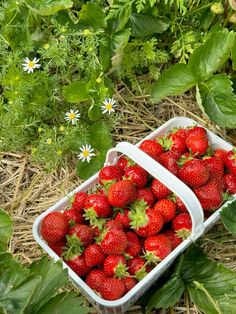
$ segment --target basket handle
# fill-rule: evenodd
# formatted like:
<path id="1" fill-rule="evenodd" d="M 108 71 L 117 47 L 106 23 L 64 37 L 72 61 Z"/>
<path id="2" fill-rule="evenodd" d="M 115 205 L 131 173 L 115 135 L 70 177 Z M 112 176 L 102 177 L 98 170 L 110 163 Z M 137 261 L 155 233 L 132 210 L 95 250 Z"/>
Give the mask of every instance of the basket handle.
<path id="1" fill-rule="evenodd" d="M 176 194 L 183 202 L 187 208 L 190 214 L 192 221 L 192 231 L 190 237 L 193 241 L 203 234 L 204 228 L 203 226 L 204 218 L 202 207 L 199 201 L 191 189 L 179 179 L 160 164 L 137 147 L 127 142 L 119 142 L 116 147 L 111 149 L 107 152 L 106 161 L 106 165 L 110 164 L 114 164 L 118 159 L 118 152 L 124 154 L 130 158 L 135 162 L 144 168 L 147 172 L 160 181 Z"/>

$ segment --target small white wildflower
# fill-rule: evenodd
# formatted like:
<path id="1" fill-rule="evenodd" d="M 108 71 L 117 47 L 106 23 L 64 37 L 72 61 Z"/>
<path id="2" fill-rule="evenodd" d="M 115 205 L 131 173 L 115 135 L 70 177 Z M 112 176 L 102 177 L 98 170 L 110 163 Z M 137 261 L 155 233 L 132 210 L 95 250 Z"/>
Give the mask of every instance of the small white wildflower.
<path id="1" fill-rule="evenodd" d="M 82 151 L 77 155 L 78 159 L 81 159 L 83 163 L 86 159 L 87 162 L 90 162 L 91 158 L 91 157 L 95 156 L 94 151 L 94 150 L 90 145 L 86 144 L 87 145 L 83 145 L 80 147 L 80 151 Z"/>
<path id="2" fill-rule="evenodd" d="M 108 114 L 112 114 L 110 113 L 115 112 L 115 109 L 114 109 L 117 105 L 115 104 L 115 100 L 112 98 L 108 98 L 110 99 L 105 99 L 102 106 L 101 105 L 102 111 L 103 115 L 104 114 L 108 112 Z"/>
<path id="3" fill-rule="evenodd" d="M 78 110 L 73 110 L 71 108 L 69 112 L 66 112 L 65 116 L 65 120 L 72 123 L 72 125 L 75 125 L 79 119 L 81 115 L 80 114 Z"/>
<path id="4" fill-rule="evenodd" d="M 27 71 L 27 73 L 33 73 L 34 69 L 40 68 L 41 65 L 37 62 L 39 62 L 39 59 L 35 58 L 31 61 L 28 57 L 24 59 L 24 62 L 26 62 L 22 64 L 24 72 L 25 71 Z"/>

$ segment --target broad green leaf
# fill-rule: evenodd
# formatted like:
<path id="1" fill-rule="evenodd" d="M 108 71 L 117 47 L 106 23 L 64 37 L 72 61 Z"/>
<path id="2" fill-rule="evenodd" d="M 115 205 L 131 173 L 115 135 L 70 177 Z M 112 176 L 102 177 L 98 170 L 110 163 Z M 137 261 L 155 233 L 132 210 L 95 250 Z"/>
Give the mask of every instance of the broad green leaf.
<path id="1" fill-rule="evenodd" d="M 223 74 L 213 76 L 209 81 L 198 85 L 198 95 L 197 99 L 200 107 L 212 121 L 218 125 L 223 127 L 234 128 L 236 127 L 236 96 L 233 92 L 232 83 L 229 78 L 229 77 Z"/>
<path id="2" fill-rule="evenodd" d="M 4 210 L 0 209 L 0 252 L 6 251 L 7 245 L 12 235 L 13 227 L 13 223 L 9 216 Z"/>
<path id="3" fill-rule="evenodd" d="M 90 311 L 89 307 L 83 306 L 84 299 L 82 297 L 78 297 L 78 294 L 74 292 L 62 292 L 55 297 L 50 300 L 41 308 L 36 312 L 33 313 L 36 314 L 64 314 L 69 312 L 71 314 L 86 314 L 90 312 Z"/>
<path id="4" fill-rule="evenodd" d="M 63 94 L 65 98 L 68 102 L 77 103 L 88 100 L 89 98 L 89 94 L 87 90 L 87 86 L 85 82 L 77 81 L 76 81 L 68 85 L 63 88 Z"/>
<path id="5" fill-rule="evenodd" d="M 112 62 L 111 63 L 112 54 L 111 43 L 111 39 L 107 37 L 108 38 L 104 37 L 102 42 L 99 48 L 100 50 L 100 61 L 103 71 L 104 72 L 105 72 L 110 69 Z"/>
<path id="6" fill-rule="evenodd" d="M 151 35 L 155 33 L 163 33 L 169 26 L 168 20 L 164 18 L 151 16 L 150 15 L 138 14 L 133 13 L 130 17 L 130 23 L 131 31 L 132 29 L 131 35 L 137 37 L 145 37 Z"/>
<path id="7" fill-rule="evenodd" d="M 185 92 L 192 87 L 197 83 L 196 79 L 193 75 L 189 70 L 186 64 L 177 64 L 172 66 L 162 74 L 153 88 L 151 98 L 154 101 L 160 101 L 163 97 L 170 96 L 179 95 Z"/>
<path id="8" fill-rule="evenodd" d="M 43 16 L 53 15 L 54 14 L 61 10 L 65 10 L 70 8 L 73 6 L 73 2 L 70 0 L 29 0 L 25 1 L 29 8 L 36 12 L 37 13 Z"/>
<path id="9" fill-rule="evenodd" d="M 105 15 L 101 7 L 101 6 L 92 3 L 88 3 L 83 5 L 79 15 L 79 24 L 81 24 L 85 26 L 92 27 L 95 29 L 103 28 L 106 26 L 105 19 Z"/>
<path id="10" fill-rule="evenodd" d="M 113 5 L 112 6 L 107 17 L 107 20 L 110 20 L 114 21 L 114 28 L 116 33 L 121 31 L 126 25 L 129 20 L 132 11 L 132 7 L 133 1 L 121 0 L 118 1 L 121 3 L 117 3 Z"/>
<path id="11" fill-rule="evenodd" d="M 205 43 L 195 50 L 189 59 L 189 64 L 188 62 L 189 69 L 198 80 L 199 81 L 203 81 L 208 79 L 218 70 L 222 67 L 229 57 L 230 55 L 234 40 L 234 32 L 229 32 L 226 28 L 222 31 L 212 33 L 209 39 L 207 39 Z"/>
<path id="12" fill-rule="evenodd" d="M 89 109 L 88 112 L 88 116 L 91 121 L 96 121 L 100 119 L 101 119 L 102 115 L 101 107 L 100 105 L 92 104 Z"/>
<path id="13" fill-rule="evenodd" d="M 31 264 L 30 269 L 30 275 L 41 276 L 43 279 L 38 285 L 34 292 L 34 294 L 29 305 L 28 305 L 25 312 L 32 313 L 36 313 L 37 309 L 38 309 L 50 299 L 55 296 L 57 291 L 63 284 L 67 282 L 67 273 L 66 269 L 63 270 L 62 264 L 60 261 L 56 263 L 51 259 L 48 259 L 48 257 L 44 257 L 38 261 Z"/>
<path id="14" fill-rule="evenodd" d="M 147 311 L 149 314 L 152 309 L 156 309 L 167 308 L 174 305 L 176 302 L 180 300 L 181 296 L 185 290 L 185 286 L 182 280 L 178 275 L 174 273 L 173 275 L 162 287 L 158 288 L 151 298 L 148 304 Z"/>
<path id="15" fill-rule="evenodd" d="M 112 36 L 111 46 L 112 50 L 114 53 L 112 57 L 112 65 L 114 69 L 117 69 L 119 66 L 122 60 L 123 56 L 123 51 L 127 44 L 129 40 L 131 31 L 129 30 L 131 29 L 126 29 Z"/>
<path id="16" fill-rule="evenodd" d="M 231 54 L 232 62 L 232 66 L 234 71 L 236 71 L 236 33 L 235 36 L 232 50 Z"/>
<path id="17" fill-rule="evenodd" d="M 42 279 L 41 277 L 29 276 L 29 272 L 25 269 L 16 261 L 15 261 L 10 253 L 2 253 L 0 256 L 0 306 L 6 310 L 8 314 L 23 314 L 25 308 L 30 301 L 31 298 L 34 293 L 35 289 L 39 283 Z"/>
<path id="18" fill-rule="evenodd" d="M 232 201 L 232 202 L 225 206 L 224 205 L 220 214 L 221 219 L 226 229 L 234 235 L 236 235 L 236 200 Z"/>

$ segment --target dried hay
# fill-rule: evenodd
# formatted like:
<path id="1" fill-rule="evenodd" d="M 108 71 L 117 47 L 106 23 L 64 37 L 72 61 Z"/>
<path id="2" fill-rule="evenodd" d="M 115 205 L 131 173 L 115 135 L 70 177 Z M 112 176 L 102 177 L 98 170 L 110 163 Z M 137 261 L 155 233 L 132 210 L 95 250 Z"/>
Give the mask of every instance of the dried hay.
<path id="1" fill-rule="evenodd" d="M 65 168 L 60 168 L 49 174 L 45 173 L 39 166 L 31 164 L 27 155 L 6 152 L 0 154 L 0 206 L 7 210 L 14 219 L 14 235 L 10 245 L 10 251 L 24 264 L 29 264 L 33 261 L 41 257 L 43 253 L 35 242 L 32 235 L 32 224 L 37 216 L 81 183 L 74 170 L 73 165 L 69 165 Z M 214 132 L 234 144 L 236 143 L 235 131 L 231 131 L 220 128 L 211 123 L 201 112 L 198 108 L 192 94 L 187 94 L 183 96 L 167 98 L 160 104 L 154 106 L 146 100 L 147 96 L 138 97 L 132 94 L 127 87 L 123 87 L 116 91 L 115 96 L 119 103 L 119 116 L 116 127 L 114 131 L 114 138 L 116 142 L 121 141 L 127 141 L 135 143 L 169 119 L 178 116 L 187 116 L 194 119 Z M 236 241 L 224 228 L 221 224 L 217 224 L 205 237 L 202 245 L 209 257 L 223 263 L 231 269 L 236 270 L 236 252 L 235 247 Z M 185 294 L 180 302 L 172 308 L 168 310 L 154 311 L 154 313 L 184 313 L 193 314 L 202 313 L 191 302 L 187 294 Z M 136 314 L 141 314 L 142 312 L 139 306 L 131 306 L 129 313 Z"/>

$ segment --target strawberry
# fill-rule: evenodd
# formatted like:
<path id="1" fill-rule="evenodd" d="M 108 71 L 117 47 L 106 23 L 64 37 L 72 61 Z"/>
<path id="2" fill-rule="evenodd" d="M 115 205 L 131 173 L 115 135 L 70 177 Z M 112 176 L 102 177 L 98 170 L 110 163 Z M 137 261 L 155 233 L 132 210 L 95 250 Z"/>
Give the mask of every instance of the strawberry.
<path id="1" fill-rule="evenodd" d="M 147 208 L 140 206 L 136 206 L 136 209 L 131 212 L 129 216 L 131 220 L 130 224 L 132 229 L 134 229 L 137 234 L 142 237 L 148 237 L 157 234 L 162 228 L 164 223 L 164 219 L 162 215 L 156 210 L 151 208 Z"/>
<path id="2" fill-rule="evenodd" d="M 137 188 L 142 188 L 146 186 L 148 177 L 148 173 L 143 169 L 139 166 L 137 165 L 133 165 L 135 166 L 130 166 L 126 168 L 125 174 L 124 176 L 125 178 L 130 180 L 135 184 Z"/>
<path id="3" fill-rule="evenodd" d="M 200 187 L 193 189 L 193 191 L 197 197 L 201 204 L 203 209 L 206 210 L 214 210 L 218 208 L 219 208 L 223 201 L 223 195 L 222 197 L 223 188 L 221 184 L 221 183 L 215 181 L 211 181 L 206 184 Z"/>
<path id="4" fill-rule="evenodd" d="M 108 200 L 111 205 L 115 207 L 119 207 L 123 208 L 125 207 L 136 199 L 136 189 L 134 183 L 129 180 L 124 180 L 116 182 L 112 185 L 111 186 L 108 191 Z"/>
<path id="5" fill-rule="evenodd" d="M 138 189 L 137 192 L 137 200 L 141 200 L 142 199 L 146 202 L 149 207 L 153 207 L 155 203 L 156 199 L 155 195 L 148 189 L 146 188 L 141 188 L 143 189 Z"/>
<path id="6" fill-rule="evenodd" d="M 127 229 L 130 228 L 130 221 L 131 221 L 129 217 L 129 215 L 130 211 L 128 209 L 124 209 L 123 211 L 118 212 L 116 216 L 115 217 L 115 221 L 118 221 L 123 227 L 123 229 Z"/>
<path id="7" fill-rule="evenodd" d="M 49 245 L 49 246 L 58 256 L 62 256 L 64 249 L 66 246 L 66 241 L 65 239 L 63 240 L 58 242 L 52 243 L 47 244 Z"/>
<path id="8" fill-rule="evenodd" d="M 120 156 L 116 164 L 119 168 L 120 167 L 124 172 L 128 166 L 129 161 L 128 157 L 125 156 L 125 155 L 121 155 L 123 156 Z"/>
<path id="9" fill-rule="evenodd" d="M 140 280 L 144 278 L 147 274 L 150 269 L 145 265 L 147 264 L 145 259 L 140 257 L 141 256 L 137 256 L 129 260 L 128 261 L 127 263 L 128 267 L 128 271 L 130 275 L 135 277 L 136 279 Z"/>
<path id="10" fill-rule="evenodd" d="M 83 192 L 77 192 L 74 196 L 74 197 L 71 207 L 80 212 L 83 212 L 86 199 L 87 199 L 87 195 L 86 193 L 82 191 Z"/>
<path id="11" fill-rule="evenodd" d="M 158 160 L 158 158 L 164 150 L 163 149 L 162 145 L 155 140 L 145 140 L 140 144 L 139 148 L 143 151 L 148 155 L 153 158 L 153 159 Z"/>
<path id="12" fill-rule="evenodd" d="M 105 223 L 105 229 L 118 229 L 123 230 L 123 226 L 121 222 L 117 220 L 113 219 L 109 220 Z"/>
<path id="13" fill-rule="evenodd" d="M 84 254 L 85 261 L 87 265 L 87 266 L 92 267 L 100 265 L 104 262 L 105 258 L 105 255 L 102 250 L 99 244 L 95 243 L 93 243 L 86 247 Z"/>
<path id="14" fill-rule="evenodd" d="M 106 275 L 110 277 L 114 277 L 113 276 L 120 278 L 126 277 L 128 273 L 126 271 L 126 260 L 123 255 L 111 255 L 107 256 L 104 262 L 103 269 Z"/>
<path id="15" fill-rule="evenodd" d="M 159 158 L 160 162 L 166 169 L 172 173 L 177 176 L 178 174 L 179 168 L 176 160 L 179 158 L 173 153 L 174 152 L 168 151 L 166 152 L 161 154 Z"/>
<path id="16" fill-rule="evenodd" d="M 151 183 L 151 190 L 154 195 L 155 195 L 157 199 L 164 199 L 171 195 L 172 191 L 169 189 L 162 183 L 158 180 L 157 179 L 153 179 Z"/>
<path id="17" fill-rule="evenodd" d="M 132 289 L 138 282 L 135 278 L 131 277 L 126 277 L 122 279 L 123 282 L 125 286 L 125 293 L 126 293 Z"/>
<path id="18" fill-rule="evenodd" d="M 198 187 L 204 185 L 209 180 L 210 176 L 210 171 L 208 165 L 202 160 L 197 159 L 193 159 L 186 162 L 184 164 L 180 169 L 179 172 L 179 178 L 186 184 L 192 187 Z"/>
<path id="19" fill-rule="evenodd" d="M 84 216 L 86 220 L 89 220 L 91 225 L 96 225 L 98 216 L 99 217 L 108 217 L 111 213 L 112 212 L 111 207 L 106 196 L 102 194 L 89 194 L 85 203 L 85 212 Z"/>
<path id="20" fill-rule="evenodd" d="M 208 147 L 209 147 L 207 133 L 205 129 L 201 127 L 196 126 L 189 130 L 189 133 L 185 141 L 187 146 L 188 150 L 191 151 L 192 155 L 196 156 L 200 156 L 206 154 Z"/>
<path id="21" fill-rule="evenodd" d="M 99 182 L 101 185 L 105 185 L 113 183 L 122 179 L 124 172 L 119 166 L 115 165 L 110 165 L 103 167 L 100 171 L 98 176 L 99 180 Z"/>
<path id="22" fill-rule="evenodd" d="M 220 149 L 215 149 L 214 154 L 213 152 L 213 156 L 220 159 L 224 162 L 224 161 L 226 157 L 228 152 L 226 150 L 222 149 L 218 148 Z"/>
<path id="23" fill-rule="evenodd" d="M 126 258 L 129 258 L 137 256 L 140 253 L 141 249 L 141 245 L 138 237 L 134 232 L 130 231 L 129 231 L 125 233 L 128 241 L 127 246 L 125 250 L 125 254 Z"/>
<path id="24" fill-rule="evenodd" d="M 62 241 L 65 237 L 69 229 L 69 223 L 68 219 L 65 214 L 64 214 L 60 212 L 51 212 L 44 217 L 41 224 L 41 234 L 45 241 L 49 243 L 53 243 Z"/>
<path id="25" fill-rule="evenodd" d="M 163 234 L 167 236 L 171 242 L 172 250 L 174 249 L 184 241 L 179 237 L 177 235 L 173 230 L 169 229 L 163 232 Z"/>
<path id="26" fill-rule="evenodd" d="M 100 287 L 101 287 L 104 281 L 107 277 L 104 271 L 100 269 L 93 269 L 87 274 L 86 279 L 85 281 L 88 286 L 92 289 L 98 292 L 100 291 Z"/>
<path id="27" fill-rule="evenodd" d="M 69 237 L 67 235 L 67 242 L 70 238 L 73 243 L 73 240 L 79 244 L 79 243 L 83 245 L 83 247 L 86 247 L 93 242 L 93 233 L 92 228 L 86 225 L 80 224 L 78 224 L 76 225 L 70 229 L 68 233 Z"/>
<path id="28" fill-rule="evenodd" d="M 117 278 L 106 278 L 103 282 L 102 286 L 100 288 L 100 292 L 103 299 L 108 300 L 117 300 L 121 298 L 124 295 L 125 291 L 125 286 L 122 280 Z"/>
<path id="29" fill-rule="evenodd" d="M 170 134 L 164 141 L 164 148 L 165 146 L 166 150 L 169 150 L 178 158 L 187 151 L 187 147 L 185 143 L 185 139 L 176 133 L 172 134 Z"/>
<path id="30" fill-rule="evenodd" d="M 79 211 L 74 208 L 71 208 L 64 211 L 64 213 L 67 217 L 69 221 L 69 224 L 72 226 L 76 224 L 84 224 L 85 220 L 84 221 L 83 213 Z"/>
<path id="31" fill-rule="evenodd" d="M 181 199 L 177 196 L 175 196 L 176 203 L 177 209 L 178 210 L 180 210 L 182 212 L 188 212 L 188 211 L 185 205 Z"/>
<path id="32" fill-rule="evenodd" d="M 203 160 L 208 167 L 210 172 L 210 175 L 211 179 L 218 180 L 222 178 L 224 174 L 224 163 L 222 160 L 222 159 L 215 157 L 205 157 Z"/>
<path id="33" fill-rule="evenodd" d="M 187 213 L 181 213 L 175 217 L 172 222 L 172 230 L 176 233 L 177 237 L 178 237 L 184 240 L 185 239 L 189 236 L 192 229 L 192 225 L 191 216 Z"/>
<path id="34" fill-rule="evenodd" d="M 224 160 L 225 164 L 229 171 L 231 173 L 236 176 L 236 149 L 234 149 L 228 152 L 227 153 Z"/>
<path id="35" fill-rule="evenodd" d="M 230 194 L 235 194 L 236 192 L 236 177 L 232 174 L 226 174 L 226 176 L 225 174 L 223 178 L 225 185 L 225 190 Z"/>
<path id="36" fill-rule="evenodd" d="M 122 254 L 125 250 L 127 246 L 127 239 L 125 233 L 121 230 L 116 229 L 112 229 L 108 231 L 107 231 L 101 243 L 101 247 L 103 252 L 108 255 L 118 255 Z"/>
<path id="37" fill-rule="evenodd" d="M 170 239 L 165 235 L 160 233 L 159 235 L 153 236 L 147 238 L 144 243 L 144 247 L 146 251 L 146 255 L 147 259 L 150 262 L 155 263 L 159 262 L 164 259 L 167 255 L 169 255 L 172 249 L 172 247 Z"/>
<path id="38" fill-rule="evenodd" d="M 164 219 L 164 223 L 170 222 L 175 217 L 176 213 L 176 204 L 172 201 L 168 199 L 161 199 L 155 204 L 154 209 L 162 215 Z"/>
<path id="39" fill-rule="evenodd" d="M 89 272 L 91 268 L 86 264 L 85 259 L 83 255 L 75 255 L 75 256 L 68 258 L 65 260 L 68 266 L 79 276 L 84 276 Z"/>
<path id="40" fill-rule="evenodd" d="M 172 133 L 181 137 L 184 139 L 186 139 L 186 137 L 187 137 L 189 133 L 189 129 L 183 128 L 178 128 L 173 130 L 172 129 Z"/>

